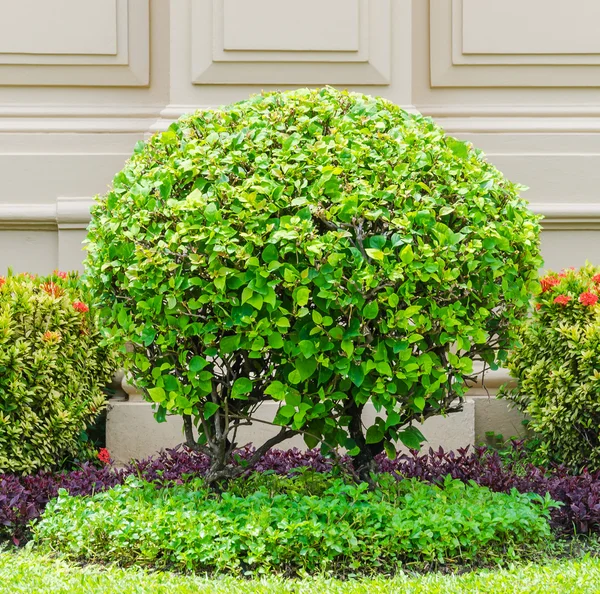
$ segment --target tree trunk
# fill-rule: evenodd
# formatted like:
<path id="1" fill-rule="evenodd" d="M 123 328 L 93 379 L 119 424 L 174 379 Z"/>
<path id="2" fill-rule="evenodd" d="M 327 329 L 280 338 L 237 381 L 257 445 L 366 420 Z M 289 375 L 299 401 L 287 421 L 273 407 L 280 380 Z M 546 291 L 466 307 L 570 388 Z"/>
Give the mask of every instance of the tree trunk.
<path id="1" fill-rule="evenodd" d="M 352 463 L 354 468 L 360 479 L 371 484 L 371 473 L 376 471 L 375 456 L 384 450 L 383 442 L 372 444 L 367 444 L 363 431 L 362 422 L 362 416 L 364 405 L 359 405 L 353 401 L 345 407 L 345 413 L 351 417 L 349 425 L 349 433 L 359 449 L 359 453 L 352 457 Z"/>

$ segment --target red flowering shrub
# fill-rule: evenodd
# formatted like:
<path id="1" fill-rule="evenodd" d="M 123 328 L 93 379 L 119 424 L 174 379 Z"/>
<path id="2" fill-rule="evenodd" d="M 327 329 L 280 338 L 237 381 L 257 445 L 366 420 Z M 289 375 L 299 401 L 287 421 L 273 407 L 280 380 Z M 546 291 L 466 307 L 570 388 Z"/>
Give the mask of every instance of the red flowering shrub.
<path id="1" fill-rule="evenodd" d="M 508 363 L 511 375 L 519 380 L 516 390 L 505 391 L 505 395 L 532 419 L 530 427 L 544 439 L 542 451 L 549 460 L 554 458 L 577 468 L 586 467 L 592 470 L 600 470 L 600 308 L 596 307 L 600 290 L 598 269 L 588 264 L 579 270 L 571 268 L 558 274 L 550 273 L 540 280 L 542 291 L 535 299 L 535 308 L 529 322 L 520 330 L 521 344 L 511 352 Z"/>
<path id="2" fill-rule="evenodd" d="M 590 292 L 583 292 L 579 297 L 579 302 L 586 306 L 592 306 L 596 304 L 598 300 L 598 295 Z"/>
<path id="3" fill-rule="evenodd" d="M 95 319 L 84 302 L 89 300 L 76 274 L 57 273 L 46 277 L 35 277 L 29 274 L 9 275 L 0 285 L 0 472 L 28 473 L 41 468 L 51 469 L 70 457 L 79 457 L 81 446 L 79 436 L 104 407 L 105 399 L 102 389 L 111 379 L 116 367 L 114 352 L 100 345 L 100 336 Z"/>
<path id="4" fill-rule="evenodd" d="M 79 312 L 84 313 L 88 312 L 89 311 L 89 307 L 84 303 L 80 301 L 74 301 L 72 305 L 73 309 L 74 309 Z"/>
<path id="5" fill-rule="evenodd" d="M 111 459 L 109 451 L 105 448 L 100 448 L 97 456 L 98 460 L 104 464 L 109 464 L 111 461 Z"/>
<path id="6" fill-rule="evenodd" d="M 561 294 L 556 297 L 555 298 L 553 302 L 556 304 L 563 305 L 567 305 L 572 298 L 570 296 Z"/>
<path id="7" fill-rule="evenodd" d="M 48 294 L 56 298 L 61 296 L 65 292 L 62 288 L 53 282 L 49 281 L 41 285 L 42 290 L 43 290 Z"/>
<path id="8" fill-rule="evenodd" d="M 542 292 L 545 292 L 549 290 L 560 283 L 560 278 L 552 276 L 547 276 L 539 280 L 542 288 Z"/>

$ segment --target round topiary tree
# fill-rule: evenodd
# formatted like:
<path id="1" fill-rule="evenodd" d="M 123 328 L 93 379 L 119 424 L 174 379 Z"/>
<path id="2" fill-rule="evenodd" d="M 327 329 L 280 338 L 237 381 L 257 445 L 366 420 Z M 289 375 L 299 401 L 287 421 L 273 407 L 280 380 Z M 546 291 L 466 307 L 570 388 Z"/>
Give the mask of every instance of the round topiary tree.
<path id="1" fill-rule="evenodd" d="M 0 472 L 28 473 L 41 469 L 54 469 L 67 459 L 89 454 L 80 439 L 82 433 L 98 416 L 107 401 L 102 388 L 109 384 L 117 367 L 116 352 L 101 345 L 102 339 L 96 324 L 95 312 L 89 310 L 87 293 L 81 288 L 77 273 L 57 272 L 47 277 L 35 277 L 27 274 L 0 276 Z"/>
<path id="2" fill-rule="evenodd" d="M 514 402 L 530 419 L 529 427 L 539 435 L 542 441 L 539 452 L 547 462 L 558 461 L 580 470 L 585 466 L 591 471 L 600 470 L 600 306 L 598 302 L 600 291 L 600 268 L 588 264 L 579 270 L 571 269 L 556 273 L 550 272 L 541 280 L 542 292 L 535 297 L 535 310 L 529 321 L 519 329 L 519 343 L 509 354 L 508 365 L 511 375 L 518 380 L 517 387 L 503 391 L 501 395 Z"/>
<path id="3" fill-rule="evenodd" d="M 239 425 L 250 423 L 259 404 L 267 399 L 281 402 L 274 422 L 282 429 L 256 453 L 300 431 L 308 444 L 349 447 L 361 469 L 385 446 L 391 456 L 396 439 L 416 448 L 423 437 L 411 423 L 458 409 L 476 359 L 492 364 L 511 342 L 511 325 L 526 309 L 539 264 L 537 221 L 514 186 L 467 144 L 449 137 L 430 119 L 407 113 L 384 99 L 327 89 L 263 94 L 225 108 L 199 112 L 176 121 L 168 130 L 139 145 L 107 195 L 97 201 L 89 230 L 88 276 L 113 338 L 134 345 L 129 360 L 136 381 L 158 405 L 157 416 L 183 414 L 188 445 L 206 452 L 213 461 L 213 477 L 225 476 Z M 360 416 L 369 400 L 381 414 L 365 432 Z"/>

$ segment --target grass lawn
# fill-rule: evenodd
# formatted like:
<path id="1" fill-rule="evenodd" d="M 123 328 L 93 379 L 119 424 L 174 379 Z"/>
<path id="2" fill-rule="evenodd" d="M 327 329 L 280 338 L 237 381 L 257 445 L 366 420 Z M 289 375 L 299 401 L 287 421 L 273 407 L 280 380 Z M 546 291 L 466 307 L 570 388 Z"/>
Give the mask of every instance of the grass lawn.
<path id="1" fill-rule="evenodd" d="M 526 565 L 507 570 L 483 571 L 455 576 L 430 575 L 417 577 L 404 575 L 391 579 L 379 578 L 344 582 L 322 578 L 299 580 L 286 580 L 275 578 L 248 581 L 232 578 L 205 579 L 201 577 L 177 575 L 169 573 L 148 573 L 134 569 L 105 568 L 90 566 L 83 568 L 26 551 L 14 552 L 0 552 L 0 593 L 11 593 L 128 594 L 146 592 L 156 594 L 181 594 L 204 592 L 214 594 L 240 594 L 251 593 L 274 594 L 284 593 L 327 594 L 358 594 L 423 593 L 450 594 L 459 592 L 478 593 L 533 593 L 537 594 L 600 593 L 600 559 L 592 558 L 554 562 L 544 565 Z"/>

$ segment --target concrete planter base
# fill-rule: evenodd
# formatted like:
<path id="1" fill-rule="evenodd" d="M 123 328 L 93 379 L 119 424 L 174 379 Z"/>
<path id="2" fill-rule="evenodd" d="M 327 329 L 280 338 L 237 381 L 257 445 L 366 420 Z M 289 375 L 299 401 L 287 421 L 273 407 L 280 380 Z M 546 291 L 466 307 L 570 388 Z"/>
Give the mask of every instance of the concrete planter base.
<path id="1" fill-rule="evenodd" d="M 115 461 L 122 464 L 132 459 L 139 459 L 154 455 L 162 449 L 176 446 L 184 441 L 181 417 L 169 417 L 165 423 L 157 423 L 153 416 L 152 404 L 142 401 L 113 400 L 110 404 L 107 419 L 107 447 Z M 442 447 L 448 450 L 484 441 L 486 431 L 492 431 L 503 434 L 505 438 L 525 433 L 521 423 L 522 417 L 517 411 L 509 410 L 507 402 L 490 397 L 475 395 L 466 399 L 463 411 L 444 417 L 435 417 L 427 420 L 420 428 L 428 441 L 424 445 L 424 449 Z M 250 427 L 243 427 L 238 434 L 238 443 L 242 445 L 249 443 L 261 443 L 277 432 L 278 428 L 261 423 L 257 423 Z M 294 447 L 306 449 L 302 436 L 298 436 L 281 443 L 278 447 L 283 450 Z M 261 409 L 261 417 L 265 420 L 272 420 L 278 403 L 265 403 Z M 376 413 L 372 407 L 365 412 L 365 417 L 374 417 Z"/>

